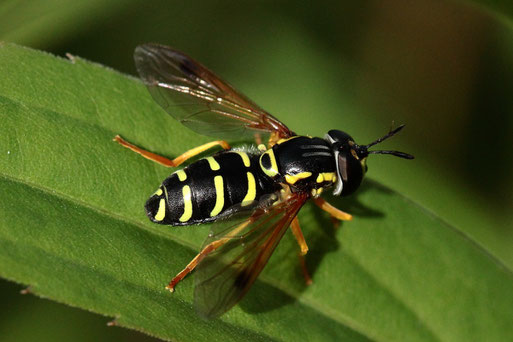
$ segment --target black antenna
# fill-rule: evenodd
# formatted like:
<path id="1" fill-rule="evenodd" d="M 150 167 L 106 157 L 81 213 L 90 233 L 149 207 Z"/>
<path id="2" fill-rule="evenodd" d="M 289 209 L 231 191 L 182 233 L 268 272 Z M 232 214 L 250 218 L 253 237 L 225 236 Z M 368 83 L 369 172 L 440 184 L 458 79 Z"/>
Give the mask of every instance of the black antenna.
<path id="1" fill-rule="evenodd" d="M 414 159 L 414 156 L 407 153 L 402 152 L 398 151 L 388 150 L 380 150 L 378 151 L 368 151 L 368 154 L 388 154 L 396 156 L 401 158 L 408 159 Z"/>
<path id="2" fill-rule="evenodd" d="M 368 151 L 368 148 L 380 143 L 389 138 L 393 136 L 403 129 L 405 126 L 404 124 L 394 129 L 389 131 L 387 134 L 371 143 L 366 145 L 359 146 L 358 153 L 362 156 L 366 156 L 369 154 L 388 154 L 396 156 L 401 158 L 408 159 L 414 159 L 414 156 L 403 152 L 391 150 L 386 150 Z"/>
<path id="3" fill-rule="evenodd" d="M 405 127 L 404 123 L 403 125 L 401 125 L 395 129 L 390 131 L 384 136 L 367 145 L 364 146 L 367 148 L 368 148 L 377 144 L 378 144 L 387 139 L 398 133 L 400 131 Z"/>

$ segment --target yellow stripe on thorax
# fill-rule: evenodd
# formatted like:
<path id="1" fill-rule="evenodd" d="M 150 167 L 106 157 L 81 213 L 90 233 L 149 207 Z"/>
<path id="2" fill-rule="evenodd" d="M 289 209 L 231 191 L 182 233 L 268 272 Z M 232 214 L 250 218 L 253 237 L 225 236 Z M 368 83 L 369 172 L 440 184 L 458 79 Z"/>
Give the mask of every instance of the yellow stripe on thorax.
<path id="1" fill-rule="evenodd" d="M 244 206 L 251 204 L 255 199 L 256 197 L 256 184 L 254 176 L 251 172 L 247 172 L 248 184 L 248 189 L 247 193 L 242 201 L 241 205 Z"/>
<path id="2" fill-rule="evenodd" d="M 207 157 L 206 159 L 208 162 L 210 166 L 211 170 L 215 171 L 220 169 L 220 165 L 219 164 L 214 158 L 214 157 L 209 156 L 211 157 Z"/>
<path id="3" fill-rule="evenodd" d="M 224 192 L 223 177 L 219 175 L 214 177 L 214 182 L 216 193 L 216 201 L 215 205 L 210 214 L 211 217 L 217 216 L 221 211 L 224 205 Z"/>
<path id="4" fill-rule="evenodd" d="M 286 182 L 291 185 L 302 179 L 304 179 L 309 177 L 313 174 L 310 172 L 303 172 L 293 175 L 286 175 L 285 178 Z"/>
<path id="5" fill-rule="evenodd" d="M 185 185 L 182 189 L 182 192 L 184 204 L 184 212 L 182 215 L 179 219 L 180 222 L 185 222 L 189 220 L 192 216 L 192 204 L 191 191 L 189 186 Z"/>

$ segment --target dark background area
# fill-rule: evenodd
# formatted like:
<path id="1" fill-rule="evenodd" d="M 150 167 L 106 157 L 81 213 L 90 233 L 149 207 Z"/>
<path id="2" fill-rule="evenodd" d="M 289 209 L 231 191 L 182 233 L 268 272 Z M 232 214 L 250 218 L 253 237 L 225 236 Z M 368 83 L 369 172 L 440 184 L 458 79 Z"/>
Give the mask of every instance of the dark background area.
<path id="1" fill-rule="evenodd" d="M 406 129 L 382 147 L 407 151 L 417 156 L 413 162 L 382 156 L 369 159 L 369 177 L 403 194 L 439 216 L 469 236 L 509 267 L 513 267 L 513 180 L 513 136 L 513 31 L 493 14 L 466 5 L 462 2 L 425 0 L 362 1 L 350 3 L 323 1 L 301 6 L 292 1 L 245 4 L 235 1 L 166 1 L 160 0 L 76 1 L 44 0 L 36 3 L 29 1 L 7 1 L 0 5 L 0 39 L 46 51 L 62 56 L 67 52 L 135 76 L 132 55 L 136 45 L 147 42 L 159 42 L 180 49 L 209 67 L 299 133 L 320 136 L 335 128 L 347 131 L 360 143 L 367 143 L 386 133 L 392 124 L 407 123 Z M 151 338 L 123 329 L 106 327 L 109 319 L 42 299 L 18 294 L 22 286 L 0 281 L 1 294 L 0 327 L 2 341 L 44 340 L 142 340 Z"/>

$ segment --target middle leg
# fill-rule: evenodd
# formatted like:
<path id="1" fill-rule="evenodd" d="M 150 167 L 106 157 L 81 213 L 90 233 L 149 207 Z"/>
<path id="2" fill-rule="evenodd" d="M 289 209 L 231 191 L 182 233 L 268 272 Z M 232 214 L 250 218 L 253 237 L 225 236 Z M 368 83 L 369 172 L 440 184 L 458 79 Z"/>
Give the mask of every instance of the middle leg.
<path id="1" fill-rule="evenodd" d="M 305 257 L 308 251 L 308 247 L 304 238 L 304 236 L 301 230 L 297 216 L 291 221 L 291 228 L 300 248 L 300 251 L 298 255 L 301 268 L 306 285 L 311 285 L 312 281 L 311 277 L 306 266 Z"/>

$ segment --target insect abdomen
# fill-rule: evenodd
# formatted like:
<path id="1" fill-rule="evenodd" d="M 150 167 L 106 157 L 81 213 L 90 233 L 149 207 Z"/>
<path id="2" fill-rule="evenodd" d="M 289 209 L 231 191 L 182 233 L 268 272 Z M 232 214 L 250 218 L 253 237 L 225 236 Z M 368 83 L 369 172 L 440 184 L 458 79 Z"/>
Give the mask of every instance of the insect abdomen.
<path id="1" fill-rule="evenodd" d="M 199 160 L 185 168 L 174 173 L 163 182 L 161 186 L 147 202 L 145 208 L 148 216 L 153 222 L 169 225 L 187 225 L 212 221 L 222 215 L 229 209 L 238 204 L 242 207 L 249 206 L 259 199 L 262 195 L 274 192 L 276 188 L 271 179 L 261 173 L 258 162 L 259 155 L 249 155 L 245 152 L 235 151 L 221 152 L 214 156 Z"/>

